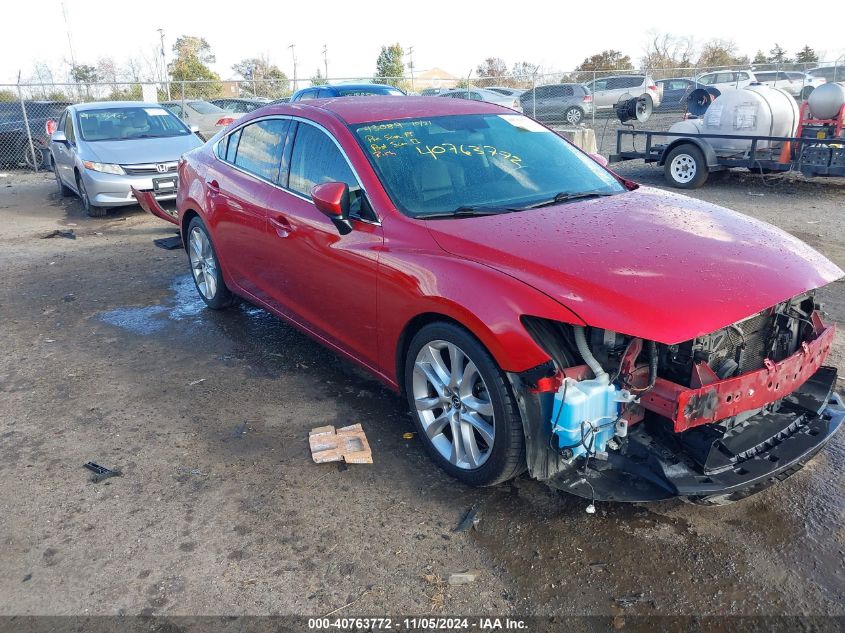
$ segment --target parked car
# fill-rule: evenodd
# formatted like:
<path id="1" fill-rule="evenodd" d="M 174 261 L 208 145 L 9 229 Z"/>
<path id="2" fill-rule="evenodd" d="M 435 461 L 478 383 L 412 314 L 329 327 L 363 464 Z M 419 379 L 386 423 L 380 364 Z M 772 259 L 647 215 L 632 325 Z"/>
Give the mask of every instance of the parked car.
<path id="1" fill-rule="evenodd" d="M 209 100 L 209 103 L 217 106 L 230 113 L 239 114 L 244 114 L 252 111 L 269 103 L 269 100 L 246 98 L 221 98 Z"/>
<path id="2" fill-rule="evenodd" d="M 659 87 L 650 76 L 638 74 L 631 75 L 621 75 L 604 77 L 585 83 L 593 98 L 593 106 L 598 110 L 612 109 L 620 102 L 633 98 L 646 97 L 651 99 L 653 108 L 660 107 L 662 97 Z"/>
<path id="3" fill-rule="evenodd" d="M 750 70 L 723 70 L 701 74 L 697 77 L 696 81 L 706 87 L 714 87 L 720 90 L 727 88 L 743 88 L 757 81 L 754 72 Z"/>
<path id="4" fill-rule="evenodd" d="M 289 103 L 291 99 L 290 97 L 282 97 L 268 102 L 266 105 L 273 105 L 283 103 Z"/>
<path id="5" fill-rule="evenodd" d="M 538 86 L 522 93 L 519 97 L 522 112 L 543 123 L 576 125 L 580 123 L 593 112 L 592 96 L 587 88 L 580 84 L 562 84 L 558 83 Z"/>
<path id="6" fill-rule="evenodd" d="M 837 370 L 825 366 L 835 328 L 822 322 L 812 292 L 845 275 L 838 267 L 791 235 L 738 212 L 625 180 L 537 121 L 483 101 L 417 97 L 402 99 L 370 97 L 274 106 L 252 113 L 179 164 L 178 220 L 198 294 L 212 310 L 232 306 L 236 295 L 271 311 L 366 370 L 407 399 L 421 441 L 436 463 L 466 484 L 491 486 L 524 472 L 587 498 L 643 501 L 680 495 L 704 503 L 726 503 L 771 485 L 802 467 L 844 422 L 845 406 L 832 392 Z M 147 210 L 157 207 L 152 194 L 138 196 Z M 690 254 L 695 254 L 695 275 L 690 276 Z"/>
<path id="7" fill-rule="evenodd" d="M 302 100 L 357 96 L 371 96 L 375 95 L 388 96 L 406 96 L 405 92 L 395 87 L 383 84 L 339 84 L 337 85 L 325 85 L 312 87 L 299 90 L 294 93 L 290 99 L 290 102 L 297 102 Z"/>
<path id="8" fill-rule="evenodd" d="M 815 77 L 806 73 L 795 71 L 755 71 L 755 76 L 758 82 L 771 87 L 780 88 L 788 92 L 797 99 L 806 100 L 816 87 L 825 83 L 825 79 L 821 77 Z"/>
<path id="9" fill-rule="evenodd" d="M 832 66 L 822 66 L 811 69 L 807 71 L 807 74 L 817 79 L 823 79 L 827 82 L 845 82 L 845 63 Z"/>
<path id="10" fill-rule="evenodd" d="M 657 111 L 671 111 L 686 110 L 687 106 L 687 99 L 690 93 L 695 89 L 703 86 L 688 78 L 673 78 L 669 79 L 658 80 L 656 83 L 662 95 L 661 102 L 655 109 Z"/>
<path id="11" fill-rule="evenodd" d="M 80 197 L 89 216 L 104 216 L 108 208 L 136 204 L 131 187 L 149 191 L 159 200 L 175 199 L 178 186 L 177 163 L 184 154 L 202 145 L 196 135 L 179 119 L 159 104 L 115 101 L 70 105 L 59 119 L 49 144 L 52 165 L 59 192 L 63 197 L 74 193 Z"/>
<path id="12" fill-rule="evenodd" d="M 494 91 L 499 93 L 505 96 L 518 97 L 525 92 L 525 89 L 521 89 L 499 86 L 487 86 L 486 89 Z"/>
<path id="13" fill-rule="evenodd" d="M 522 112 L 522 106 L 518 97 L 506 96 L 494 91 L 481 88 L 472 88 L 468 89 L 451 89 L 443 92 L 436 96 L 439 98 L 445 98 L 469 100 L 484 101 L 504 106 L 520 112 Z"/>
<path id="14" fill-rule="evenodd" d="M 203 141 L 209 139 L 220 130 L 231 124 L 242 115 L 235 113 L 231 113 L 218 106 L 203 100 L 187 100 L 183 101 L 171 101 L 160 104 L 185 122 L 190 126 L 196 126 Z"/>
<path id="15" fill-rule="evenodd" d="M 69 103 L 52 101 L 27 101 L 23 104 L 26 112 L 26 123 L 20 102 L 0 102 L 0 164 L 24 165 L 32 169 L 43 167 L 43 154 L 41 149 L 46 147 L 49 141 L 48 122 L 56 122 Z M 34 145 L 34 154 L 29 142 L 30 134 Z M 27 121 L 29 125 L 29 134 L 27 134 Z"/>

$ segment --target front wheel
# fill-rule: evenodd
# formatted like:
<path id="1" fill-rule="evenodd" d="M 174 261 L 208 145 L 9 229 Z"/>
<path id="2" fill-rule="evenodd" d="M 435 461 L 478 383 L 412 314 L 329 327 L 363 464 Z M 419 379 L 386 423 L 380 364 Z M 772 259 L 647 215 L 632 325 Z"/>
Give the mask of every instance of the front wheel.
<path id="1" fill-rule="evenodd" d="M 194 217 L 189 224 L 187 241 L 190 266 L 193 280 L 200 296 L 209 308 L 216 310 L 224 309 L 232 305 L 235 301 L 234 296 L 225 284 L 219 262 L 209 234 L 202 220 L 198 217 Z"/>
<path id="2" fill-rule="evenodd" d="M 83 180 L 82 176 L 77 176 L 76 180 L 78 193 L 83 205 L 83 207 L 89 217 L 105 217 L 107 214 L 107 208 L 98 206 L 92 204 Z"/>
<path id="3" fill-rule="evenodd" d="M 693 189 L 701 187 L 707 180 L 709 172 L 703 153 L 699 148 L 691 143 L 683 143 L 670 151 L 666 158 L 664 165 L 664 172 L 666 180 L 674 187 L 685 189 Z"/>
<path id="4" fill-rule="evenodd" d="M 564 118 L 567 123 L 572 125 L 576 125 L 580 123 L 584 117 L 584 112 L 578 107 L 573 106 L 567 109 L 564 113 Z"/>
<path id="5" fill-rule="evenodd" d="M 422 328 L 412 339 L 405 360 L 405 389 L 418 432 L 431 458 L 447 472 L 464 483 L 475 486 L 494 485 L 515 477 L 525 469 L 525 453 L 522 420 L 505 375 L 487 351 L 469 332 L 451 323 L 433 323 Z"/>

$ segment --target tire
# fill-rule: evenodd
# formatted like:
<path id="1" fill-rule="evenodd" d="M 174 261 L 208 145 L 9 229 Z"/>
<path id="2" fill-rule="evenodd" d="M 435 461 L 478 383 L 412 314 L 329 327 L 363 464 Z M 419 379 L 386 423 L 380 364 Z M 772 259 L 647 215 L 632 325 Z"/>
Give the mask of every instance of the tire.
<path id="1" fill-rule="evenodd" d="M 60 198 L 69 197 L 73 192 L 70 188 L 66 186 L 60 177 L 55 161 L 52 161 L 52 167 L 55 179 L 56 179 L 58 194 Z"/>
<path id="2" fill-rule="evenodd" d="M 565 111 L 563 115 L 564 122 L 565 122 L 571 125 L 577 125 L 583 120 L 584 116 L 584 111 L 580 108 L 576 106 L 572 106 Z"/>
<path id="3" fill-rule="evenodd" d="M 671 150 L 665 159 L 664 168 L 664 174 L 667 181 L 673 187 L 684 189 L 695 189 L 700 187 L 707 181 L 709 174 L 708 168 L 702 151 L 695 145 L 691 143 L 682 143 Z"/>
<path id="4" fill-rule="evenodd" d="M 43 153 L 41 152 L 39 144 L 33 141 L 33 145 L 35 153 L 34 157 L 28 140 L 22 144 L 20 152 L 21 159 L 19 160 L 28 168 L 34 171 L 43 169 L 44 165 Z"/>
<path id="5" fill-rule="evenodd" d="M 98 206 L 92 205 L 83 181 L 81 176 L 77 175 L 76 181 L 78 193 L 83 205 L 83 207 L 89 217 L 105 217 L 107 214 L 107 208 Z"/>
<path id="6" fill-rule="evenodd" d="M 198 293 L 207 306 L 214 310 L 221 310 L 229 307 L 235 303 L 235 297 L 225 284 L 217 255 L 207 229 L 199 217 L 194 217 L 189 224 L 187 234 L 187 249 L 191 274 Z"/>
<path id="7" fill-rule="evenodd" d="M 436 322 L 423 327 L 411 340 L 405 359 L 404 383 L 406 395 L 419 435 L 432 459 L 449 474 L 464 483 L 473 486 L 491 486 L 511 479 L 525 470 L 526 462 L 522 421 L 507 379 L 492 357 L 476 338 L 459 326 L 450 323 Z M 454 360 L 460 365 L 458 371 L 451 371 Z M 452 440 L 456 435 L 460 436 L 459 446 Z"/>
<path id="8" fill-rule="evenodd" d="M 800 101 L 807 101 L 814 89 L 814 86 L 805 86 L 802 90 L 800 94 Z"/>

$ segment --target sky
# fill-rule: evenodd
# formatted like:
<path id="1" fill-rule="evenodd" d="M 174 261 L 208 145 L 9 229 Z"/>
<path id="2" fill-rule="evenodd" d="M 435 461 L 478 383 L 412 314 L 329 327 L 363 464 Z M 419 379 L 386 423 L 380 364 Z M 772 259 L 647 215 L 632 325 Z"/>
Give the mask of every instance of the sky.
<path id="1" fill-rule="evenodd" d="M 75 62 L 94 65 L 99 57 L 112 57 L 120 64 L 128 57 L 153 59 L 159 47 L 159 28 L 164 29 L 167 60 L 171 61 L 171 45 L 180 34 L 203 36 L 218 59 L 212 67 L 224 79 L 234 76 L 230 66 L 247 57 L 266 56 L 292 78 L 293 66 L 290 45 L 295 44 L 299 78 L 309 77 L 323 67 L 322 46 L 328 46 L 328 76 L 336 78 L 372 75 L 380 46 L 396 42 L 414 49 L 414 64 L 418 72 L 437 66 L 457 76 L 465 76 L 488 56 L 502 57 L 510 66 L 522 59 L 540 65 L 547 71 L 570 70 L 591 54 L 613 47 L 639 61 L 651 31 L 692 37 L 699 45 L 714 37 L 736 41 L 740 51 L 752 57 L 758 49 L 769 51 L 776 41 L 792 55 L 807 43 L 832 61 L 845 52 L 840 30 L 812 27 L 809 19 L 796 19 L 796 12 L 764 11 L 759 2 L 712 0 L 693 9 L 680 7 L 677 1 L 653 0 L 647 3 L 605 1 L 594 11 L 583 10 L 584 4 L 559 2 L 506 3 L 429 0 L 420 3 L 334 0 L 299 2 L 241 0 L 237 2 L 148 0 L 127 5 L 115 0 L 32 0 L 24 2 L 7 1 L 2 9 L 4 27 L 0 41 L 0 83 L 15 83 L 19 70 L 24 80 L 32 76 L 36 62 L 42 62 L 65 75 L 69 66 L 70 48 L 62 6 L 67 14 Z"/>

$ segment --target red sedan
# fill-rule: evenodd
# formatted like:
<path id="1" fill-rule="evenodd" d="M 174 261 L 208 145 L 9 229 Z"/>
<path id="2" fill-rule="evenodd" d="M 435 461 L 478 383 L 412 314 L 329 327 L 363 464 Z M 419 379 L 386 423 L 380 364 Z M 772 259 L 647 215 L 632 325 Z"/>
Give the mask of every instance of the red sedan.
<path id="1" fill-rule="evenodd" d="M 463 100 L 369 97 L 319 100 L 256 109 L 183 159 L 179 167 L 178 219 L 197 289 L 210 309 L 226 308 L 239 297 L 268 309 L 361 366 L 407 398 L 421 438 L 434 460 L 452 475 L 472 485 L 495 485 L 525 471 L 562 489 L 594 499 L 645 500 L 680 496 L 716 504 L 741 498 L 797 471 L 841 425 L 845 411 L 833 390 L 837 371 L 824 365 L 835 329 L 821 322 L 812 291 L 843 276 L 842 270 L 789 234 L 727 209 L 627 181 L 537 122 L 497 105 Z M 142 206 L 160 215 L 153 198 L 139 193 Z"/>

